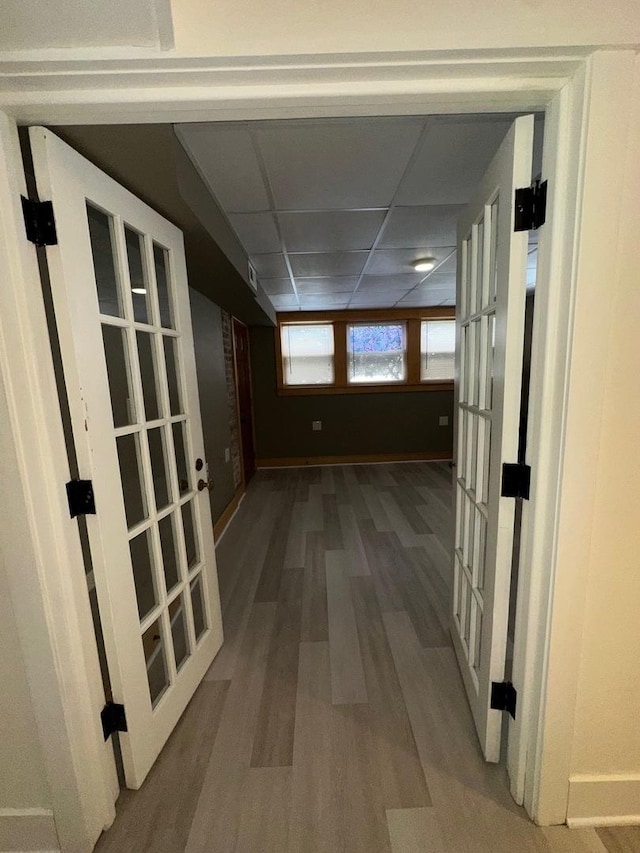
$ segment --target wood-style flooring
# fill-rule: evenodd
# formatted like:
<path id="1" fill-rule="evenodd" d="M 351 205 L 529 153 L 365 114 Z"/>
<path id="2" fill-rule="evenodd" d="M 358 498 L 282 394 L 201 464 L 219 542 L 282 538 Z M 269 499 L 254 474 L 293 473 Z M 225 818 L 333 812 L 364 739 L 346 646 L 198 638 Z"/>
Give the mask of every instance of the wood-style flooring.
<path id="1" fill-rule="evenodd" d="M 451 853 L 634 853 L 640 850 L 640 828 L 596 830 L 539 829 L 511 799 L 503 767 L 488 765 L 482 759 L 448 633 L 452 533 L 450 469 L 444 462 L 259 470 L 217 550 L 225 636 L 224 645 L 140 792 L 122 791 L 116 822 L 97 844 L 99 853 Z"/>

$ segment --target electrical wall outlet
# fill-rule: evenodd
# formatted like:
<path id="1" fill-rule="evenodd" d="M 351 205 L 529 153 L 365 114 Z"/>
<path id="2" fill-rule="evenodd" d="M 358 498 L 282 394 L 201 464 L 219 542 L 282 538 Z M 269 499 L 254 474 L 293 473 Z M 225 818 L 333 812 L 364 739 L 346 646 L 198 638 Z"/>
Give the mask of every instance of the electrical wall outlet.
<path id="1" fill-rule="evenodd" d="M 322 422 L 318 420 L 319 421 L 312 421 L 312 430 L 315 431 L 321 431 L 322 429 Z"/>
<path id="2" fill-rule="evenodd" d="M 448 426 L 449 422 L 449 417 L 445 415 L 439 417 L 439 426 Z"/>
<path id="3" fill-rule="evenodd" d="M 231 458 L 230 455 L 230 450 L 229 448 L 225 448 L 224 455 L 224 459 L 225 463 L 229 463 Z"/>

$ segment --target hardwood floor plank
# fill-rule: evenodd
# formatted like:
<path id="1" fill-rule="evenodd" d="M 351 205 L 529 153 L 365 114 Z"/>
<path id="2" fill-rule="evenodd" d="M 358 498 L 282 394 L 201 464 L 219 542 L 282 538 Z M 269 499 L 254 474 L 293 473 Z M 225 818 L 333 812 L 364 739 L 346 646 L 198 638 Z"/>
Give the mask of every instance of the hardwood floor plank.
<path id="1" fill-rule="evenodd" d="M 281 853 L 286 850 L 288 841 L 289 809 L 291 794 L 291 767 L 252 767 L 248 772 L 242 794 L 242 809 L 237 841 L 234 853 Z"/>
<path id="2" fill-rule="evenodd" d="M 360 533 L 353 511 L 350 505 L 339 505 L 338 510 L 344 545 L 344 549 L 347 553 L 349 562 L 348 567 L 348 571 L 349 575 L 354 577 L 361 576 L 370 576 L 370 569 Z"/>
<path id="3" fill-rule="evenodd" d="M 315 483 L 309 486 L 309 498 L 307 504 L 307 511 L 305 521 L 305 528 L 307 532 L 324 531 L 324 514 L 322 484 Z"/>
<path id="4" fill-rule="evenodd" d="M 251 767 L 274 767 L 291 766 L 293 759 L 293 745 L 297 684 L 303 581 L 303 569 L 288 569 L 283 573 L 267 661 L 261 702 L 251 760 Z"/>
<path id="5" fill-rule="evenodd" d="M 295 505 L 294 494 L 292 490 L 287 490 L 281 498 L 277 508 L 270 538 L 254 600 L 258 602 L 276 602 L 284 566 L 291 515 Z"/>
<path id="6" fill-rule="evenodd" d="M 336 496 L 332 494 L 324 494 L 322 497 L 323 511 L 323 529 L 325 533 L 327 550 L 343 550 L 345 546 L 343 537 L 343 533 L 340 521 Z"/>
<path id="7" fill-rule="evenodd" d="M 432 805 L 430 797 L 387 638 L 372 578 L 351 578 L 351 586 L 358 629 L 374 740 L 378 763 L 378 773 L 382 787 L 384 804 L 387 809 L 401 809 Z"/>
<path id="8" fill-rule="evenodd" d="M 328 853 L 339 850 L 338 843 L 337 825 L 332 818 L 335 805 L 331 765 L 328 757 L 331 753 L 331 698 L 329 648 L 327 642 L 312 643 L 302 642 L 300 646 L 297 701 L 296 708 L 291 805 L 289 821 L 288 853 Z"/>
<path id="9" fill-rule="evenodd" d="M 235 674 L 228 691 L 221 719 L 196 807 L 185 853 L 209 853 L 212 849 L 218 853 L 234 853 L 238 835 L 242 802 L 242 793 L 248 773 L 263 687 L 268 651 L 275 618 L 276 605 L 272 603 L 260 603 L 253 606 Z"/>
<path id="10" fill-rule="evenodd" d="M 102 835 L 95 849 L 97 853 L 121 853 L 125 851 L 153 851 L 157 853 L 173 853 L 184 850 L 220 722 L 230 682 L 217 681 L 213 683 L 203 683 L 197 690 L 140 791 L 122 791 L 117 804 L 117 818 L 112 827 Z"/>
<path id="11" fill-rule="evenodd" d="M 307 503 L 296 502 L 292 509 L 284 560 L 284 569 L 303 567 L 305 558 L 307 529 L 306 525 L 307 509 Z"/>
<path id="12" fill-rule="evenodd" d="M 599 838 L 605 846 L 607 853 L 640 853 L 640 826 L 623 826 L 621 827 L 611 827 L 599 828 L 597 831 Z"/>
<path id="13" fill-rule="evenodd" d="M 397 612 L 382 614 L 417 746 L 447 851 L 490 851 L 494 853 L 510 853 L 514 850 L 530 853 L 549 853 L 549 846 L 543 835 L 511 798 L 504 768 L 498 765 L 488 765 L 484 761 L 473 731 L 471 717 L 452 649 L 421 649 L 407 613 Z"/>
<path id="14" fill-rule="evenodd" d="M 376 530 L 380 532 L 388 532 L 393 530 L 393 525 L 383 507 L 380 501 L 380 491 L 375 485 L 363 485 L 361 489 L 363 496 L 369 510 L 370 515 L 374 522 Z"/>
<path id="15" fill-rule="evenodd" d="M 301 641 L 306 642 L 315 642 L 328 641 L 327 603 L 324 534 L 319 532 L 309 532 L 306 538 L 306 546 L 302 610 Z"/>
<path id="16" fill-rule="evenodd" d="M 404 600 L 393 571 L 394 556 L 391 550 L 388 533 L 379 533 L 371 519 L 358 521 L 358 524 L 368 564 L 370 568 L 381 609 L 385 611 L 404 610 Z"/>
<path id="17" fill-rule="evenodd" d="M 552 853 L 607 853 L 606 848 L 599 838 L 595 829 L 570 829 L 566 826 L 542 827 L 542 833 L 548 844 Z"/>
<path id="18" fill-rule="evenodd" d="M 335 488 L 333 476 L 334 467 L 329 465 L 321 467 L 321 478 L 322 494 L 335 494 Z"/>
<path id="19" fill-rule="evenodd" d="M 349 581 L 347 553 L 343 551 L 327 550 L 325 554 L 326 581 L 328 608 L 328 628 L 330 655 L 332 698 L 334 704 L 364 703 L 368 700 L 358 634 Z"/>
<path id="20" fill-rule="evenodd" d="M 435 810 L 431 808 L 412 808 L 410 809 L 388 809 L 386 813 L 391 846 L 393 853 L 447 853 Z"/>

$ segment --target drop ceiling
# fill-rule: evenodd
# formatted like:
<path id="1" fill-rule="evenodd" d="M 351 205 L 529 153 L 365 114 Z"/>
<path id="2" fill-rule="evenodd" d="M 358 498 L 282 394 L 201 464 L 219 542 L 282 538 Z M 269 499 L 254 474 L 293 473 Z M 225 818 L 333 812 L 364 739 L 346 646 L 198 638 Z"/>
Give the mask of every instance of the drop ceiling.
<path id="1" fill-rule="evenodd" d="M 345 309 L 454 305 L 456 222 L 513 120 L 513 116 L 486 115 L 273 121 L 237 123 L 182 124 L 176 127 L 177 135 L 238 236 L 257 271 L 262 285 L 277 311 Z M 421 257 L 433 257 L 436 266 L 428 273 L 416 273 L 411 263 Z"/>

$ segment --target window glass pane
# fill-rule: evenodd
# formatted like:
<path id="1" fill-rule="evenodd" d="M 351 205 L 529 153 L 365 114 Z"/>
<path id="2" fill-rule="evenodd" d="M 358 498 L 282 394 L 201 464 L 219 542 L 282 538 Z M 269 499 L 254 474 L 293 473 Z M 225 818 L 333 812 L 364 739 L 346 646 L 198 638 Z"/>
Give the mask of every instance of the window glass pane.
<path id="1" fill-rule="evenodd" d="M 125 225 L 125 239 L 129 269 L 134 315 L 134 320 L 144 323 L 149 323 L 148 294 L 148 286 L 144 269 L 143 259 L 144 249 L 144 237 Z"/>
<path id="2" fill-rule="evenodd" d="M 154 259 L 161 326 L 168 328 L 175 328 L 168 277 L 168 252 L 164 249 L 154 244 Z"/>
<path id="3" fill-rule="evenodd" d="M 126 426 L 135 422 L 135 408 L 130 388 L 129 364 L 126 333 L 124 329 L 114 326 L 103 324 L 102 329 L 113 417 L 114 427 Z"/>
<path id="4" fill-rule="evenodd" d="M 180 594 L 169 606 L 169 613 L 171 628 L 174 650 L 176 668 L 178 671 L 189 655 L 189 648 L 185 617 L 184 598 Z"/>
<path id="5" fill-rule="evenodd" d="M 281 326 L 281 337 L 284 384 L 292 385 L 332 384 L 334 380 L 334 341 L 333 326 L 329 324 L 294 324 Z"/>
<path id="6" fill-rule="evenodd" d="M 171 514 L 161 519 L 158 525 L 160 536 L 164 571 L 166 582 L 166 588 L 169 593 L 177 583 L 179 579 L 178 570 L 178 559 L 174 527 Z"/>
<path id="7" fill-rule="evenodd" d="M 347 327 L 348 374 L 349 382 L 358 383 L 396 382 L 406 380 L 406 336 L 404 323 L 391 324 L 351 325 Z"/>
<path id="8" fill-rule="evenodd" d="M 147 514 L 146 500 L 142 484 L 142 470 L 140 462 L 140 452 L 138 435 L 133 434 L 122 436 L 116 438 L 127 525 L 131 528 L 145 518 Z"/>
<path id="9" fill-rule="evenodd" d="M 199 560 L 197 544 L 197 536 L 194 524 L 195 520 L 193 514 L 193 501 L 182 505 L 182 513 L 185 543 L 187 559 L 187 564 L 190 570 Z"/>
<path id="10" fill-rule="evenodd" d="M 112 235 L 112 218 L 87 204 L 87 214 L 100 314 L 124 317 L 119 290 L 115 264 L 115 254 Z"/>
<path id="11" fill-rule="evenodd" d="M 190 476 L 187 464 L 185 439 L 184 430 L 185 426 L 183 422 L 179 422 L 172 425 L 176 465 L 180 496 L 190 490 Z"/>
<path id="12" fill-rule="evenodd" d="M 153 558 L 150 534 L 147 530 L 130 541 L 130 549 L 139 615 L 141 620 L 157 605 L 157 596 L 153 568 Z"/>
<path id="13" fill-rule="evenodd" d="M 207 627 L 203 593 L 202 572 L 191 582 L 191 593 L 194 627 L 196 639 L 200 638 Z"/>
<path id="14" fill-rule="evenodd" d="M 144 652 L 152 706 L 154 707 L 168 685 L 168 677 L 160 618 L 147 629 L 142 638 Z"/>
<path id="15" fill-rule="evenodd" d="M 165 355 L 167 379 L 171 415 L 183 414 L 182 410 L 176 354 L 176 338 L 163 336 L 164 349 Z"/>
<path id="16" fill-rule="evenodd" d="M 159 411 L 156 379 L 155 356 L 152 335 L 145 332 L 138 331 L 136 334 L 145 409 L 146 421 L 156 420 L 160 415 Z"/>
<path id="17" fill-rule="evenodd" d="M 454 320 L 445 320 L 433 321 L 429 320 L 421 322 L 421 380 L 453 380 L 455 367 L 455 343 L 456 325 Z"/>
<path id="18" fill-rule="evenodd" d="M 148 430 L 148 439 L 154 489 L 156 501 L 156 507 L 158 511 L 164 508 L 169 503 L 171 495 L 170 483 L 167 474 L 167 467 L 165 461 L 165 453 L 163 433 L 163 428 Z"/>

